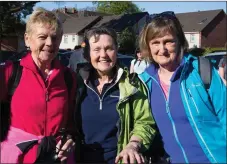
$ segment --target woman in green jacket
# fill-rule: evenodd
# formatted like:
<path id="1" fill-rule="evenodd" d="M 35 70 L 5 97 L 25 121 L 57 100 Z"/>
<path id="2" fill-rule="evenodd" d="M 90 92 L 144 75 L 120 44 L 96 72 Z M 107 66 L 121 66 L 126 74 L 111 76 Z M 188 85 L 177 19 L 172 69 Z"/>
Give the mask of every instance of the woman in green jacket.
<path id="1" fill-rule="evenodd" d="M 80 84 L 78 84 L 77 107 L 75 117 L 79 131 L 81 143 L 80 151 L 80 160 L 77 156 L 77 161 L 87 163 L 116 163 L 120 162 L 127 163 L 143 163 L 145 160 L 142 153 L 148 149 L 153 139 L 155 134 L 153 117 L 151 116 L 149 104 L 145 87 L 137 77 L 131 78 L 130 79 L 128 70 L 124 69 L 117 64 L 117 39 L 115 31 L 105 28 L 95 28 L 86 33 L 85 41 L 86 45 L 84 51 L 85 57 L 90 63 L 79 70 L 78 80 Z"/>

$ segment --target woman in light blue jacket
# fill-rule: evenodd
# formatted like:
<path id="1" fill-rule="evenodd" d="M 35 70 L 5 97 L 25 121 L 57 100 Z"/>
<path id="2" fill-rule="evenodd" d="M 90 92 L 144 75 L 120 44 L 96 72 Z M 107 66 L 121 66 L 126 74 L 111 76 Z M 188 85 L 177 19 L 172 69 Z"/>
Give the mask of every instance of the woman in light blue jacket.
<path id="1" fill-rule="evenodd" d="M 226 163 L 226 88 L 221 79 L 217 71 L 212 66 L 211 73 L 211 83 L 209 89 L 206 89 L 199 73 L 198 62 L 198 58 L 186 53 L 188 44 L 180 23 L 173 12 L 163 12 L 165 13 L 151 15 L 151 21 L 143 30 L 140 37 L 140 49 L 149 60 L 153 63 L 142 73 L 139 76 L 148 88 L 149 92 L 150 104 L 152 108 L 152 112 L 163 139 L 165 150 L 170 157 L 170 162 L 175 163 Z"/>

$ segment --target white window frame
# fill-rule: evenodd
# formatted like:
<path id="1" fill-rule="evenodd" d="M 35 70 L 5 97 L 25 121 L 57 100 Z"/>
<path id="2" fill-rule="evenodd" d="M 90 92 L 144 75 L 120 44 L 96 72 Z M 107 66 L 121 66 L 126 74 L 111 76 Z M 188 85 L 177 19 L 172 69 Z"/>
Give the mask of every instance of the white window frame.
<path id="1" fill-rule="evenodd" d="M 195 43 L 195 34 L 190 34 L 190 43 Z"/>
<path id="2" fill-rule="evenodd" d="M 76 36 L 74 35 L 72 35 L 72 42 L 74 43 L 76 39 Z"/>
<path id="3" fill-rule="evenodd" d="M 68 43 L 68 35 L 64 35 L 64 43 Z"/>

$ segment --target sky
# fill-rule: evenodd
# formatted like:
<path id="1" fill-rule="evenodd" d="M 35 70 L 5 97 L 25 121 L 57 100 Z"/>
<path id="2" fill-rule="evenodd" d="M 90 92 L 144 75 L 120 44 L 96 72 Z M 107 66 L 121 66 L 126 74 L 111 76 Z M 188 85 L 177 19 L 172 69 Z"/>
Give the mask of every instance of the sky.
<path id="1" fill-rule="evenodd" d="M 222 9 L 226 12 L 226 5 L 227 3 L 224 1 L 215 1 L 217 2 L 211 1 L 190 1 L 192 2 L 176 1 L 159 2 L 151 1 L 150 2 L 132 1 L 140 8 L 144 8 L 149 14 L 158 13 L 165 11 L 173 11 L 176 13 L 193 12 L 198 11 L 211 10 Z M 60 3 L 61 7 L 75 7 L 79 9 L 82 8 L 88 7 L 92 7 L 93 5 L 91 1 L 81 2 L 73 1 L 75 2 L 69 1 L 63 1 L 63 3 Z M 39 7 L 43 7 L 49 10 L 57 9 L 58 5 L 54 1 L 50 2 L 51 1 L 47 2 L 42 1 L 44 2 L 38 2 L 34 8 Z"/>

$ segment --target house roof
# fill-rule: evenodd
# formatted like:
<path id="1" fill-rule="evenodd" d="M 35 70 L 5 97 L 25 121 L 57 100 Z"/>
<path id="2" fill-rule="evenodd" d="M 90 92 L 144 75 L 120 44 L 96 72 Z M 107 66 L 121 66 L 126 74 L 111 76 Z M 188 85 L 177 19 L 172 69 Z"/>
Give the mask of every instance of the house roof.
<path id="1" fill-rule="evenodd" d="M 65 19 L 74 18 L 85 17 L 96 16 L 100 16 L 111 15 L 109 14 L 103 13 L 91 11 L 84 10 L 84 11 L 67 12 L 65 12 L 61 11 L 63 10 L 55 10 L 57 9 L 53 10 L 53 12 L 57 14 L 60 19 L 63 23 L 67 20 Z"/>
<path id="2" fill-rule="evenodd" d="M 98 16 L 91 16 L 87 17 L 83 17 L 73 18 L 66 19 L 66 20 L 63 24 L 64 34 L 69 33 L 78 33 L 85 29 L 87 27 L 88 27 L 100 17 Z"/>
<path id="3" fill-rule="evenodd" d="M 100 27 L 102 26 L 112 28 L 119 32 L 123 30 L 127 27 L 133 26 L 134 25 L 141 19 L 145 16 L 148 15 L 148 12 L 141 12 L 139 13 L 127 14 L 107 16 L 103 16 L 101 21 L 100 21 L 94 26 L 92 27 Z"/>
<path id="4" fill-rule="evenodd" d="M 55 12 L 57 16 L 58 15 L 59 18 L 62 22 L 63 23 L 68 19 L 72 18 L 76 18 L 77 17 L 76 14 L 70 14 L 55 10 L 53 10 L 54 14 Z"/>
<path id="5" fill-rule="evenodd" d="M 177 17 L 182 25 L 183 31 L 186 32 L 199 32 L 203 30 L 220 12 L 224 10 L 220 9 L 218 10 L 200 11 L 197 12 L 181 13 L 176 14 Z"/>

